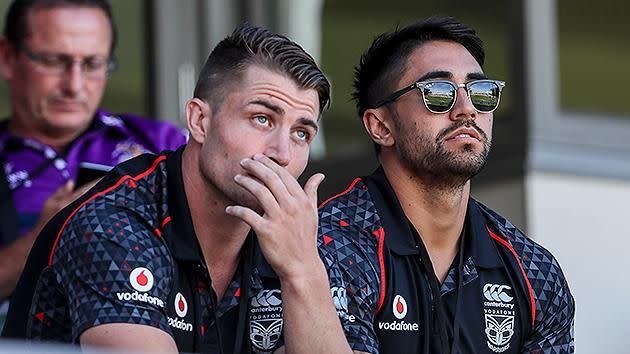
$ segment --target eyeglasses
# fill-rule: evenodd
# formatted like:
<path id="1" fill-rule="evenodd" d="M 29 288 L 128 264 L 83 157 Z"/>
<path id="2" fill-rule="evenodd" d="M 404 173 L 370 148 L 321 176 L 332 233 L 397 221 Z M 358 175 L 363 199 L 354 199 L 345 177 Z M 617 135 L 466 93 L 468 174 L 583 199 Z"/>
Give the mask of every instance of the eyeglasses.
<path id="1" fill-rule="evenodd" d="M 430 112 L 438 114 L 449 112 L 454 106 L 456 101 L 458 88 L 465 88 L 468 96 L 472 104 L 477 111 L 481 113 L 491 113 L 499 106 L 501 91 L 505 85 L 505 81 L 481 79 L 468 82 L 464 84 L 457 84 L 453 82 L 445 80 L 436 80 L 418 81 L 409 86 L 395 92 L 377 103 L 373 108 L 377 108 L 392 102 L 413 89 L 417 89 L 421 92 L 423 100 L 425 106 Z"/>
<path id="2" fill-rule="evenodd" d="M 60 75 L 71 70 L 76 62 L 80 65 L 81 73 L 86 77 L 99 79 L 107 76 L 117 68 L 116 58 L 88 57 L 81 60 L 76 60 L 68 55 L 58 54 L 38 54 L 21 45 L 20 51 L 24 53 L 31 61 L 39 65 L 42 72 L 55 75 Z"/>

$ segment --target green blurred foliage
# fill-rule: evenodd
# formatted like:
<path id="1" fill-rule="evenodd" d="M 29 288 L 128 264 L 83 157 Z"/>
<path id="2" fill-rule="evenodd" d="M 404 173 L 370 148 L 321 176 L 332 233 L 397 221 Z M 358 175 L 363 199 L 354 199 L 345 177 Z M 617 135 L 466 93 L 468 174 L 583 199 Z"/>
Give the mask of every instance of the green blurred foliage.
<path id="1" fill-rule="evenodd" d="M 630 2 L 619 0 L 557 0 L 558 25 L 559 69 L 561 87 L 560 94 L 561 105 L 565 110 L 617 114 L 630 116 L 630 102 L 627 85 L 630 78 L 630 22 L 627 17 L 630 10 Z"/>
<path id="2" fill-rule="evenodd" d="M 118 46 L 116 53 L 119 64 L 118 70 L 111 75 L 101 106 L 113 112 L 130 112 L 145 115 L 149 112 L 148 99 L 148 82 L 147 78 L 149 61 L 146 42 L 145 20 L 146 12 L 143 7 L 144 2 L 139 0 L 111 0 L 114 16 L 118 29 Z M 0 79 L 0 117 L 5 118 L 9 113 L 9 96 L 6 83 Z M 0 12 L 3 16 L 0 20 L 0 25 L 3 30 L 9 0 L 0 0 Z"/>

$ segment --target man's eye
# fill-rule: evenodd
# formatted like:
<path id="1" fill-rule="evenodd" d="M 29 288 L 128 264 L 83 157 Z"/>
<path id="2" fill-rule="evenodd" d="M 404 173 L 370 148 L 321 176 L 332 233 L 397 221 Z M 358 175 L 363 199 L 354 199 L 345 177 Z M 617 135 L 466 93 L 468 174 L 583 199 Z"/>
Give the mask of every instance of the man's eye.
<path id="1" fill-rule="evenodd" d="M 65 67 L 67 61 L 66 58 L 61 57 L 57 56 L 45 56 L 41 58 L 41 62 L 46 66 L 53 67 Z"/>
<path id="2" fill-rule="evenodd" d="M 297 130 L 295 133 L 298 138 L 298 139 L 307 141 L 309 139 L 310 135 L 307 131 L 301 130 Z"/>
<path id="3" fill-rule="evenodd" d="M 86 60 L 83 64 L 85 69 L 88 71 L 97 71 L 103 69 L 107 64 L 107 62 L 102 60 Z"/>
<path id="4" fill-rule="evenodd" d="M 269 121 L 269 119 L 265 116 L 258 116 L 254 117 L 255 122 L 261 125 L 267 125 Z"/>

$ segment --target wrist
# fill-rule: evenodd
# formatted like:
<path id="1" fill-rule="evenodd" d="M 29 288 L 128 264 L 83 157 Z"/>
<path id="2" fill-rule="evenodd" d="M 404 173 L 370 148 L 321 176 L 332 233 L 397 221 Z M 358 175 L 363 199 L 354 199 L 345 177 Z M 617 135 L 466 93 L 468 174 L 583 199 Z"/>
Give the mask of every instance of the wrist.
<path id="1" fill-rule="evenodd" d="M 301 291 L 307 292 L 310 288 L 315 287 L 328 286 L 328 276 L 323 262 L 318 257 L 315 261 L 301 263 L 299 267 L 294 267 L 287 272 L 278 274 L 281 285 L 283 289 L 291 289 L 294 291 L 303 292 Z"/>

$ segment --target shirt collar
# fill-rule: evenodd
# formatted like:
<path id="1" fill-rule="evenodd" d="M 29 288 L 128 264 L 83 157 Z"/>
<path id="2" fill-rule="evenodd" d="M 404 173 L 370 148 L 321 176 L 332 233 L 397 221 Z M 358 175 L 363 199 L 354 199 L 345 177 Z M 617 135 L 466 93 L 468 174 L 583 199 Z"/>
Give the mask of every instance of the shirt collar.
<path id="1" fill-rule="evenodd" d="M 126 124 L 122 119 L 103 110 L 98 110 L 87 129 L 80 135 L 67 145 L 68 147 L 73 146 L 76 141 L 83 139 L 86 135 L 91 134 L 96 131 L 106 130 L 121 134 L 124 136 L 128 135 Z M 25 138 L 12 135 L 8 130 L 8 119 L 6 119 L 0 123 L 0 153 L 3 153 L 9 144 L 17 144 L 11 146 L 20 147 L 24 145 Z"/>
<path id="2" fill-rule="evenodd" d="M 367 187 L 373 200 L 385 232 L 385 243 L 392 252 L 402 256 L 419 255 L 420 250 L 418 238 L 403 210 L 381 166 L 373 174 L 364 179 Z M 464 245 L 465 258 L 472 257 L 475 264 L 486 268 L 494 268 L 502 266 L 502 262 L 495 245 L 490 236 L 486 226 L 489 220 L 480 212 L 478 202 L 470 197 L 466 215 L 466 237 L 467 241 Z"/>
<path id="3" fill-rule="evenodd" d="M 200 249 L 194 229 L 191 215 L 184 188 L 181 165 L 184 146 L 183 146 L 168 156 L 166 163 L 167 175 L 168 206 L 169 214 L 171 218 L 171 227 L 172 233 L 166 234 L 165 240 L 169 247 L 174 258 L 187 261 L 202 261 L 202 257 Z"/>

